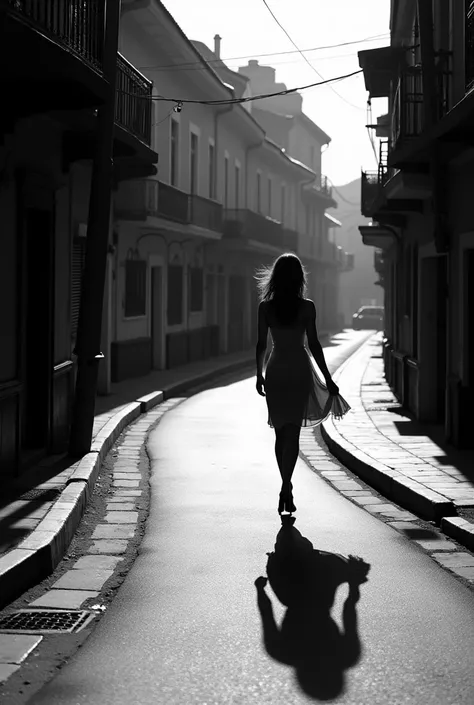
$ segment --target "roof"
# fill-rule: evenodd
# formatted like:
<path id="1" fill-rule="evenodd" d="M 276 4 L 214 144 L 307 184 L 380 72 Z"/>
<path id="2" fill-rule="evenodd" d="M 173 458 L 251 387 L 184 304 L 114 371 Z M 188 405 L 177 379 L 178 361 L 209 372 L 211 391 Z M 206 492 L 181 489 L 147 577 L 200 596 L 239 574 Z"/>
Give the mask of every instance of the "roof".
<path id="1" fill-rule="evenodd" d="M 276 151 L 290 164 L 302 170 L 304 170 L 309 177 L 316 178 L 316 173 L 311 169 L 298 160 L 292 157 L 279 145 L 268 137 L 266 136 L 264 139 L 263 145 L 272 148 Z"/>
<path id="2" fill-rule="evenodd" d="M 323 144 L 329 144 L 331 141 L 331 137 L 326 133 L 312 120 L 302 111 L 301 113 L 297 113 L 294 117 L 302 121 L 304 125 L 310 129 L 319 139 L 323 138 Z"/>

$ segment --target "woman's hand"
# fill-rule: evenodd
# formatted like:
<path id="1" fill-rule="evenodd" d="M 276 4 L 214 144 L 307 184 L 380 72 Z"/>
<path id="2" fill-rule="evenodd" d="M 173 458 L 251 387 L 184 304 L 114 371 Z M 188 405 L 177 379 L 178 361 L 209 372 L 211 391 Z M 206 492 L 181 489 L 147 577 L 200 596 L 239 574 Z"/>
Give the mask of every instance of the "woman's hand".
<path id="1" fill-rule="evenodd" d="M 265 394 L 263 390 L 265 386 L 265 381 L 263 375 L 257 375 L 257 378 L 256 389 L 259 395 L 264 396 L 265 396 Z"/>
<path id="2" fill-rule="evenodd" d="M 338 396 L 339 392 L 339 387 L 334 383 L 332 379 L 326 381 L 327 388 L 328 390 L 330 395 Z"/>

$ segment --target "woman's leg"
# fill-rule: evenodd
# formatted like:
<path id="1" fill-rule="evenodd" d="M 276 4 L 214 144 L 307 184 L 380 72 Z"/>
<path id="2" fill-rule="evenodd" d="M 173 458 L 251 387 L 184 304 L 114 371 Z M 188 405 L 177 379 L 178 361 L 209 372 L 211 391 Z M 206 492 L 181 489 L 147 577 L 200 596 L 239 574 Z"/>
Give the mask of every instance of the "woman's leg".
<path id="1" fill-rule="evenodd" d="M 299 440 L 301 427 L 294 424 L 288 424 L 283 427 L 284 439 L 282 457 L 282 467 L 281 471 L 282 479 L 282 488 L 287 487 L 291 488 L 291 480 L 295 465 L 299 455 Z"/>
<path id="2" fill-rule="evenodd" d="M 275 454 L 280 473 L 283 478 L 282 470 L 284 441 L 284 433 L 283 428 L 275 429 L 275 433 L 276 437 L 275 442 Z"/>

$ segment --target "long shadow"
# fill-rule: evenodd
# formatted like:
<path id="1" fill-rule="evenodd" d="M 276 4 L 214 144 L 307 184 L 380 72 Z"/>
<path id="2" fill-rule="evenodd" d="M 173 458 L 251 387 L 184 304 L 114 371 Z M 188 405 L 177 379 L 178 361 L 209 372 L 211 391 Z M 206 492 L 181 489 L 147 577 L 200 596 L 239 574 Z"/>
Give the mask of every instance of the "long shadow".
<path id="1" fill-rule="evenodd" d="M 275 595 L 287 609 L 280 628 L 276 623 L 271 600 L 265 590 L 267 578 L 261 576 L 256 579 L 257 600 L 262 622 L 263 640 L 267 653 L 278 662 L 294 667 L 297 680 L 304 693 L 316 700 L 323 701 L 333 700 L 345 692 L 345 671 L 357 664 L 361 656 L 361 645 L 358 633 L 356 606 L 360 596 L 359 586 L 366 581 L 371 566 L 360 558 L 353 556 L 348 557 L 319 550 L 294 527 L 294 517 L 282 516 L 282 526 L 277 536 L 274 551 L 268 554 L 267 569 L 268 580 Z M 339 629 L 331 614 L 337 588 L 347 581 L 349 589 L 343 608 L 342 619 L 343 629 Z"/>
<path id="2" fill-rule="evenodd" d="M 4 477 L 0 482 L 0 554 L 4 553 L 20 543 L 32 530 L 27 521 L 26 525 L 21 526 L 22 520 L 28 520 L 34 512 L 42 509 L 44 505 L 53 502 L 67 482 L 58 479 L 55 483 L 56 476 L 78 460 L 64 455 L 42 461 L 46 464 L 34 465 L 18 477 Z M 51 486 L 39 487 L 44 483 L 52 482 Z M 14 509 L 9 510 L 12 504 Z"/>

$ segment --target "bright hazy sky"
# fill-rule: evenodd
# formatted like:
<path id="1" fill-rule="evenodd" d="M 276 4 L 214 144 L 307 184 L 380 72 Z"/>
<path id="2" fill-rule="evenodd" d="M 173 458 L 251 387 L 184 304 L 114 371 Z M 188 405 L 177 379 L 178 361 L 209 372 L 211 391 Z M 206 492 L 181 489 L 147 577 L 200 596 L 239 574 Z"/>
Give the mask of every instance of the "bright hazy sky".
<path id="1" fill-rule="evenodd" d="M 288 88 L 301 86 L 321 80 L 301 56 L 274 20 L 262 0 L 161 0 L 189 39 L 200 40 L 213 50 L 215 33 L 221 35 L 221 58 L 233 69 L 247 64 L 248 58 L 257 58 L 260 64 L 276 67 L 276 82 L 284 82 Z M 359 50 L 389 45 L 389 0 L 266 0 L 277 18 L 300 49 L 304 50 L 383 35 L 372 41 L 318 51 L 304 52 L 307 59 L 325 79 L 349 73 L 360 69 L 357 54 Z M 323 170 L 335 185 L 341 185 L 359 177 L 361 168 L 374 169 L 376 164 L 367 129 L 367 94 L 362 73 L 333 84 L 336 91 L 348 101 L 361 109 L 355 109 L 342 100 L 327 86 L 320 86 L 302 91 L 304 112 L 333 139 L 323 156 Z M 386 111 L 386 99 L 379 99 L 372 102 L 372 122 Z M 258 55 L 287 51 L 295 53 L 262 57 Z M 378 141 L 375 137 L 376 148 L 378 153 Z M 234 57 L 246 57 L 239 60 Z"/>

